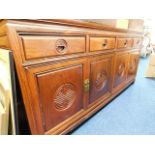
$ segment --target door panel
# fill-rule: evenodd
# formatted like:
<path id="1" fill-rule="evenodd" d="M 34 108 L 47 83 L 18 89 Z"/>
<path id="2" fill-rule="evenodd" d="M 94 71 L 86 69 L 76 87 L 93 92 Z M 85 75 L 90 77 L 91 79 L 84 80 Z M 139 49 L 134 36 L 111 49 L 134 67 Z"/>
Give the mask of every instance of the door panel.
<path id="1" fill-rule="evenodd" d="M 129 80 L 134 78 L 136 74 L 139 60 L 139 52 L 137 51 L 135 52 L 130 52 L 129 56 L 130 55 L 128 67 L 128 70 L 127 79 Z"/>
<path id="2" fill-rule="evenodd" d="M 104 57 L 103 55 L 96 58 L 92 59 L 90 66 L 91 69 L 90 74 L 90 103 L 89 101 L 90 105 L 92 103 L 101 97 L 103 97 L 109 93 L 110 93 L 111 74 L 112 68 L 113 55 L 105 56 Z"/>
<path id="3" fill-rule="evenodd" d="M 42 118 L 42 124 L 44 127 L 44 131 L 48 131 L 62 122 L 66 120 L 75 114 L 81 111 L 83 111 L 84 107 L 84 97 L 85 95 L 83 91 L 83 82 L 85 77 L 86 61 L 84 60 L 77 61 L 73 60 L 75 61 L 71 61 L 60 63 L 56 63 L 52 65 L 49 65 L 36 68 L 28 68 L 28 74 L 27 74 L 31 84 L 31 88 L 32 92 L 31 91 L 32 101 L 34 98 L 34 104 L 39 106 Z M 36 97 L 35 92 L 37 92 L 38 99 L 37 97 Z"/>
<path id="4" fill-rule="evenodd" d="M 114 76 L 113 88 L 115 88 L 122 84 L 124 81 L 125 83 L 126 77 L 126 72 L 128 61 L 128 54 L 127 52 L 123 52 L 116 55 L 115 63 Z"/>

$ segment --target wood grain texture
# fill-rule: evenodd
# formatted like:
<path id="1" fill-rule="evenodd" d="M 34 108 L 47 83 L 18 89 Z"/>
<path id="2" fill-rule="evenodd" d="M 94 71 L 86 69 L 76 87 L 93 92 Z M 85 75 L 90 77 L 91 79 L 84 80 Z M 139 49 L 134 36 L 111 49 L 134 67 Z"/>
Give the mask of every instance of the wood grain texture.
<path id="1" fill-rule="evenodd" d="M 1 48 L 10 49 L 10 45 L 9 40 L 7 34 L 7 30 L 6 21 L 4 20 L 3 19 L 0 23 L 0 46 Z"/>
<path id="2" fill-rule="evenodd" d="M 114 49 L 115 47 L 115 38 L 111 38 L 97 37 L 90 37 L 90 51 L 96 51 L 110 49 Z"/>
<path id="3" fill-rule="evenodd" d="M 83 93 L 84 95 L 83 88 L 83 70 L 82 65 L 79 65 L 75 66 L 67 67 L 60 69 L 59 69 L 45 73 L 38 75 L 37 76 L 38 88 L 40 99 L 40 104 L 42 104 L 44 116 L 45 118 L 45 130 L 47 131 L 58 124 L 76 113 L 84 108 L 83 101 Z M 47 84 L 46 80 L 47 81 L 49 82 Z"/>
<path id="4" fill-rule="evenodd" d="M 85 102 L 85 94 L 83 90 L 83 80 L 88 78 L 87 77 L 86 68 L 87 63 L 86 59 L 80 59 L 77 61 L 70 61 L 58 63 L 55 63 L 51 65 L 31 67 L 26 68 L 27 72 L 27 76 L 30 84 L 31 90 L 30 89 L 31 96 L 33 101 L 38 108 L 40 107 L 40 118 L 42 121 L 42 125 L 44 129 L 44 133 L 59 123 L 65 120 L 70 116 L 74 115 L 77 112 L 83 109 L 84 109 L 86 103 Z"/>
<path id="5" fill-rule="evenodd" d="M 31 133 L 36 134 L 43 133 L 43 129 L 41 125 L 38 125 L 37 127 L 37 123 L 40 124 L 38 117 L 39 109 L 37 109 L 35 105 L 34 105 L 32 101 L 30 101 L 30 96 L 29 89 L 30 89 L 27 85 L 29 82 L 27 80 L 24 68 L 22 66 L 21 46 L 21 44 L 19 44 L 18 37 L 16 30 L 14 26 L 8 24 L 8 35 L 10 42 L 12 52 L 13 50 L 13 55 L 17 72 L 18 77 L 22 93 L 22 96 L 24 101 L 24 105 L 25 107 L 28 120 L 31 131 Z M 37 114 L 37 117 L 34 116 L 36 116 Z"/>
<path id="6" fill-rule="evenodd" d="M 108 22 L 105 18 L 105 22 L 100 23 L 96 23 L 90 22 L 79 20 L 75 20 L 59 19 L 54 19 L 44 20 L 44 19 L 42 20 L 40 19 L 36 21 L 36 19 L 35 22 L 37 22 L 37 21 L 40 22 L 55 23 L 63 25 L 69 25 L 73 26 L 84 27 L 96 29 L 105 30 L 109 31 L 129 33 L 137 34 L 141 34 L 144 32 L 140 31 L 143 29 L 138 30 L 138 28 L 134 29 L 134 24 L 136 27 L 137 23 L 135 23 L 133 19 L 130 23 L 131 26 L 128 26 L 131 28 L 128 30 L 121 29 L 119 28 L 115 28 L 113 25 L 115 24 L 109 24 L 109 20 Z M 142 21 L 140 26 L 140 23 L 139 26 L 143 27 L 143 21 L 141 20 Z"/>
<path id="7" fill-rule="evenodd" d="M 133 47 L 139 48 L 142 44 L 142 38 L 134 38 L 133 43 Z"/>
<path id="8" fill-rule="evenodd" d="M 10 44 L 7 36 L 6 35 L 4 36 L 0 36 L 0 46 L 1 48 L 10 49 Z"/>
<path id="9" fill-rule="evenodd" d="M 117 38 L 117 48 L 128 48 L 133 46 L 133 38 Z"/>
<path id="10" fill-rule="evenodd" d="M 85 37 L 73 36 L 21 36 L 22 40 L 24 49 L 25 59 L 26 59 L 43 58 L 51 56 L 63 55 L 75 53 L 80 53 L 85 52 L 86 48 L 86 46 Z"/>
<path id="11" fill-rule="evenodd" d="M 5 36 L 7 33 L 7 29 L 6 22 L 7 21 L 4 20 L 0 21 L 0 36 Z"/>
<path id="12" fill-rule="evenodd" d="M 139 58 L 140 42 L 142 37 L 141 33 L 136 33 L 129 31 L 104 27 L 104 26 L 73 20 L 4 20 L 1 24 L 5 23 L 6 29 L 6 35 L 10 44 L 10 48 L 13 52 L 15 63 L 24 101 L 24 104 L 32 134 L 65 134 L 77 126 L 110 101 L 114 97 L 135 80 Z M 2 41 L 1 44 L 5 44 Z"/>
<path id="13" fill-rule="evenodd" d="M 115 89 L 115 88 L 120 86 L 121 84 L 125 82 L 127 74 L 127 68 L 129 56 L 128 52 L 122 52 L 117 54 L 116 55 L 115 62 L 115 66 L 113 80 L 114 78 L 113 83 L 113 89 Z"/>
<path id="14" fill-rule="evenodd" d="M 111 90 L 110 89 L 110 85 L 112 77 L 111 70 L 112 72 L 113 55 L 108 54 L 110 55 L 106 56 L 108 55 L 103 55 L 96 57 L 91 60 L 90 67 L 91 68 L 90 81 L 91 85 L 90 86 L 90 104 L 94 102 L 96 100 L 101 98 L 99 97 L 103 97 L 107 95 L 110 95 Z"/>
<path id="15" fill-rule="evenodd" d="M 127 72 L 128 70 L 127 74 L 127 80 L 129 80 L 134 79 L 137 72 L 138 65 L 139 61 L 140 53 L 138 49 L 138 51 L 130 52 L 129 51 L 129 55 L 128 67 Z"/>

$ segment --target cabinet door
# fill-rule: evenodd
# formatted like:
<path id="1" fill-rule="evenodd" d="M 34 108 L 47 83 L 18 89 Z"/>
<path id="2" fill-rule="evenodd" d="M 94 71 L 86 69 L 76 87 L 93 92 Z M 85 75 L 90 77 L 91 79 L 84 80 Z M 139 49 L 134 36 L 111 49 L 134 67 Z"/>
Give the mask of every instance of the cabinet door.
<path id="1" fill-rule="evenodd" d="M 130 55 L 129 61 L 128 68 L 127 80 L 129 80 L 134 79 L 137 71 L 139 59 L 139 52 L 137 51 L 135 52 L 130 52 L 129 56 Z"/>
<path id="2" fill-rule="evenodd" d="M 115 62 L 114 77 L 113 84 L 113 88 L 119 87 L 119 86 L 125 82 L 126 78 L 126 73 L 128 61 L 128 52 L 122 52 L 117 54 L 116 53 Z"/>
<path id="3" fill-rule="evenodd" d="M 57 63 L 50 65 L 39 67 L 31 67 L 27 68 L 27 73 L 30 83 L 30 88 L 32 99 L 34 103 L 34 105 L 38 105 L 39 108 L 41 117 L 40 120 L 43 126 L 45 132 L 48 131 L 59 124 L 78 113 L 82 112 L 84 108 L 84 98 L 83 85 L 83 81 L 85 77 L 86 62 L 84 59 L 80 59 L 80 60 Z M 36 111 L 36 113 L 39 113 L 39 111 Z"/>
<path id="4" fill-rule="evenodd" d="M 110 89 L 111 77 L 112 65 L 113 59 L 113 55 L 101 55 L 103 56 L 99 56 L 93 59 L 92 60 L 90 66 L 90 100 L 89 102 L 90 104 L 94 102 L 98 99 L 100 99 L 100 97 L 104 97 L 110 95 Z"/>

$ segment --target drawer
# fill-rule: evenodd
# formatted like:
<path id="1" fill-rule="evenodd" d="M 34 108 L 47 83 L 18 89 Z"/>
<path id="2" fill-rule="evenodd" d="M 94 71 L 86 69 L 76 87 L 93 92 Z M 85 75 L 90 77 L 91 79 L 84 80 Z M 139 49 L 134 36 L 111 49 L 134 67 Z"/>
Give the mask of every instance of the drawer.
<path id="1" fill-rule="evenodd" d="M 97 51 L 102 50 L 111 49 L 115 48 L 115 38 L 100 37 L 90 37 L 90 51 Z"/>
<path id="2" fill-rule="evenodd" d="M 133 41 L 133 47 L 139 47 L 141 44 L 142 43 L 141 38 L 134 38 Z"/>
<path id="3" fill-rule="evenodd" d="M 133 38 L 117 38 L 117 48 L 127 48 L 132 47 L 133 43 Z"/>
<path id="4" fill-rule="evenodd" d="M 31 59 L 39 58 L 43 58 L 53 56 L 63 55 L 77 53 L 85 52 L 86 42 L 85 36 L 31 36 L 25 35 L 27 36 L 22 35 L 24 36 L 21 36 L 22 41 L 24 50 L 24 55 L 26 60 Z"/>

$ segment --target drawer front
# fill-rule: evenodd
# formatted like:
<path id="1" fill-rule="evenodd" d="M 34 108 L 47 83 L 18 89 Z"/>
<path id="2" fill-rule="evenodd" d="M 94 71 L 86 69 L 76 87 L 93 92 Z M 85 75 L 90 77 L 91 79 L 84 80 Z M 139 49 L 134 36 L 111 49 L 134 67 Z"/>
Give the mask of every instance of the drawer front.
<path id="1" fill-rule="evenodd" d="M 91 37 L 90 40 L 90 51 L 97 51 L 102 50 L 111 49 L 115 48 L 115 38 L 108 38 L 104 37 L 106 38 L 102 37 Z"/>
<path id="2" fill-rule="evenodd" d="M 133 46 L 133 38 L 117 38 L 117 48 L 128 48 Z"/>
<path id="3" fill-rule="evenodd" d="M 134 38 L 133 43 L 133 47 L 139 47 L 141 44 L 142 43 L 141 38 Z"/>
<path id="4" fill-rule="evenodd" d="M 22 41 L 24 50 L 24 55 L 26 60 L 31 59 L 48 57 L 53 56 L 64 55 L 68 54 L 85 52 L 86 43 L 85 38 L 85 36 L 64 36 L 66 37 L 60 36 L 23 36 L 21 37 Z"/>

